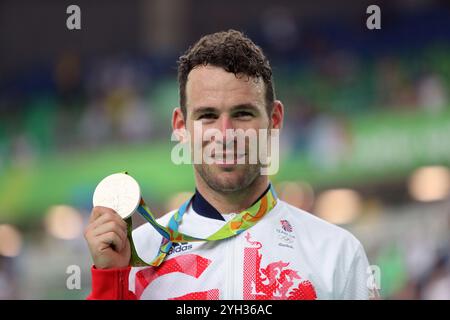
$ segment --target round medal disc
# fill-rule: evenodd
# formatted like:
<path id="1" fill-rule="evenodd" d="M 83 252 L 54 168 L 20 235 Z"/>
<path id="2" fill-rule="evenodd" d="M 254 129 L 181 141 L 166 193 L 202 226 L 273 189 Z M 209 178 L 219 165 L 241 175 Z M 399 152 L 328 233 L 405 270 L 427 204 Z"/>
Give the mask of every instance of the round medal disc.
<path id="1" fill-rule="evenodd" d="M 140 187 L 136 180 L 127 174 L 122 173 L 118 173 L 107 176 L 99 183 L 96 188 L 93 195 L 93 206 L 101 206 L 110 208 L 114 210 L 124 219 L 125 219 L 131 216 L 137 208 L 141 200 Z"/>

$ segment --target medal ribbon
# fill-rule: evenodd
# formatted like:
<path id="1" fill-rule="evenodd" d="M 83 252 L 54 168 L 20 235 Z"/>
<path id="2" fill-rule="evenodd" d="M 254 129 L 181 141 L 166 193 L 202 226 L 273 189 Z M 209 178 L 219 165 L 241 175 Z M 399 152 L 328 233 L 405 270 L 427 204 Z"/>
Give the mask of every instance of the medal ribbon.
<path id="1" fill-rule="evenodd" d="M 173 243 L 185 242 L 214 241 L 220 240 L 240 234 L 257 223 L 262 217 L 274 207 L 277 201 L 277 196 L 274 189 L 271 184 L 269 191 L 248 209 L 242 211 L 218 230 L 206 238 L 200 238 L 187 235 L 178 231 L 183 216 L 192 200 L 192 197 L 184 203 L 175 213 L 171 218 L 167 227 L 160 225 L 142 198 L 137 210 L 156 230 L 163 238 L 158 253 L 154 259 L 148 263 L 144 261 L 138 256 L 132 237 L 132 222 L 131 217 L 126 219 L 128 230 L 128 237 L 130 241 L 131 249 L 131 257 L 130 264 L 133 266 L 158 266 L 163 262 Z"/>

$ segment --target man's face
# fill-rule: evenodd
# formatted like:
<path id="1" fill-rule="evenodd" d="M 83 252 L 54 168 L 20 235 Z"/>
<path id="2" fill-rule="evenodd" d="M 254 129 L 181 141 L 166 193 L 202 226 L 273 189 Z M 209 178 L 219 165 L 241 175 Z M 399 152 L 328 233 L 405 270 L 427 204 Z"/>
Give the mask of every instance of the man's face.
<path id="1" fill-rule="evenodd" d="M 194 164 L 194 168 L 200 177 L 212 189 L 219 192 L 235 192 L 246 188 L 260 175 L 260 163 L 249 164 L 248 157 L 249 146 L 246 138 L 245 149 L 238 152 L 236 140 L 234 138 L 234 148 L 230 148 L 230 142 L 227 146 L 227 129 L 235 130 L 240 129 L 244 130 L 253 129 L 258 137 L 259 129 L 269 129 L 270 122 L 265 103 L 265 86 L 263 80 L 250 78 L 244 75 L 237 77 L 232 73 L 227 72 L 221 68 L 208 65 L 195 67 L 189 74 L 186 86 L 186 106 L 187 112 L 185 122 L 186 128 L 189 132 L 191 137 L 203 137 L 204 130 L 215 129 L 220 131 L 224 139 L 220 142 L 213 137 L 201 143 L 204 151 L 209 145 L 211 150 L 220 150 L 220 155 L 213 151 L 211 155 L 213 163 L 208 165 L 203 160 L 201 164 Z M 200 121 L 203 126 L 194 133 L 194 121 Z M 245 164 L 238 164 L 237 158 L 245 157 Z M 225 160 L 232 158 L 232 164 Z M 257 152 L 257 148 L 253 145 L 253 151 Z M 190 146 L 194 148 L 193 141 Z"/>

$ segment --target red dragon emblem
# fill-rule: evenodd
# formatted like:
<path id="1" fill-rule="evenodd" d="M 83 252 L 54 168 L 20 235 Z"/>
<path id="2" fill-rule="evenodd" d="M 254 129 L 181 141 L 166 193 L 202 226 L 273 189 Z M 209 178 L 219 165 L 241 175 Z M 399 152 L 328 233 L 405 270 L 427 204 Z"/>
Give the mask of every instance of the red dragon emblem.
<path id="1" fill-rule="evenodd" d="M 244 295 L 244 300 L 315 300 L 317 297 L 315 289 L 311 282 L 307 280 L 302 280 L 297 271 L 287 268 L 290 264 L 279 261 L 268 264 L 265 268 L 261 267 L 262 254 L 258 251 L 263 247 L 260 242 L 250 240 L 250 233 L 247 233 L 245 237 L 248 243 L 254 247 L 244 248 L 244 277 L 243 281 Z"/>

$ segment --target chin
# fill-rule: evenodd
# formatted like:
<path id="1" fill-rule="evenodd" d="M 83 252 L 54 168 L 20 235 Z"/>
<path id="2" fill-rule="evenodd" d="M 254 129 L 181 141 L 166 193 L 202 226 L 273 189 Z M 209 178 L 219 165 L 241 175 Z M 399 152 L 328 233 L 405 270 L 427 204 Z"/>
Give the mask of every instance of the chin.
<path id="1" fill-rule="evenodd" d="M 234 192 L 242 190 L 246 188 L 253 182 L 256 177 L 252 169 L 245 166 L 239 165 L 213 165 L 211 166 L 206 166 L 202 167 L 197 170 L 200 175 L 203 179 L 209 186 L 212 189 L 219 192 Z"/>
<path id="2" fill-rule="evenodd" d="M 223 191 L 234 191 L 238 190 L 242 187 L 242 183 L 245 178 L 243 175 L 235 171 L 220 170 L 223 172 L 218 173 L 217 176 L 213 177 L 211 182 L 215 185 L 220 187 Z"/>

